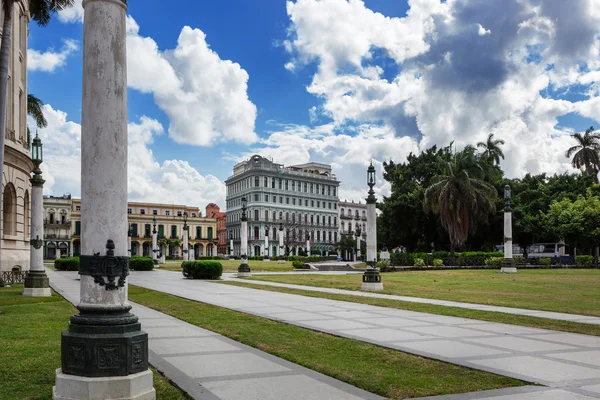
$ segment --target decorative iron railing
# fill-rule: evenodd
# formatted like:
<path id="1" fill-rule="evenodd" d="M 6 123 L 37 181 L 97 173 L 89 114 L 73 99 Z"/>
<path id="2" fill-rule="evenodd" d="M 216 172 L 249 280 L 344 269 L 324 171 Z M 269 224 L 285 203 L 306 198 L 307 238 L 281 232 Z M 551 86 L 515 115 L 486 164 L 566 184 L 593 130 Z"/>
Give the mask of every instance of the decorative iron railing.
<path id="1" fill-rule="evenodd" d="M 23 283 L 27 272 L 25 271 L 3 271 L 2 274 L 2 279 L 5 284 L 19 284 Z"/>

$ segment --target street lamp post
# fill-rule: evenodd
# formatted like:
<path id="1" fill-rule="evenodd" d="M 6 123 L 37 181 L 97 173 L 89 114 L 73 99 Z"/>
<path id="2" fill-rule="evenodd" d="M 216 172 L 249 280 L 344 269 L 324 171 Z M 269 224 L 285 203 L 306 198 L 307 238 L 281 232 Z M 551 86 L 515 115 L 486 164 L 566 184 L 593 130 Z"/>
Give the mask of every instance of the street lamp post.
<path id="1" fill-rule="evenodd" d="M 284 256 L 284 239 L 283 234 L 284 236 L 284 230 L 283 225 L 280 221 L 279 230 L 279 255 L 278 253 L 279 258 L 278 263 L 285 263 L 285 259 L 281 256 Z"/>
<path id="2" fill-rule="evenodd" d="M 153 216 L 153 222 L 152 239 L 152 243 L 153 261 L 156 269 L 157 268 L 158 268 L 159 263 L 158 262 L 158 254 L 159 250 L 157 244 L 157 239 L 156 220 L 156 216 Z"/>
<path id="3" fill-rule="evenodd" d="M 182 238 L 183 246 L 182 244 L 183 250 L 183 259 L 184 261 L 188 261 L 189 257 L 188 252 L 188 227 L 187 222 L 188 216 L 187 212 L 184 212 L 183 215 L 184 226 L 183 227 L 183 240 Z"/>
<path id="4" fill-rule="evenodd" d="M 376 221 L 377 223 L 376 206 L 376 198 L 373 188 L 376 182 L 375 169 L 371 161 L 371 163 L 367 170 L 367 182 L 369 189 L 367 200 L 367 217 L 368 221 L 372 221 L 368 224 L 367 237 L 367 253 L 366 258 L 367 268 L 363 276 L 361 290 L 370 291 L 376 291 L 383 290 L 383 285 L 381 277 L 376 265 L 377 263 Z"/>
<path id="5" fill-rule="evenodd" d="M 269 261 L 269 239 L 268 237 L 269 233 L 269 229 L 267 228 L 265 229 L 264 246 L 264 252 L 263 261 Z"/>
<path id="6" fill-rule="evenodd" d="M 240 254 L 241 262 L 238 268 L 238 277 L 251 277 L 251 270 L 248 264 L 248 234 L 247 201 L 246 197 L 242 197 L 242 203 L 241 230 L 240 234 L 241 236 L 241 243 Z"/>
<path id="7" fill-rule="evenodd" d="M 513 257 L 512 250 L 512 222 L 511 199 L 511 190 L 508 184 L 504 188 L 504 197 L 505 201 L 504 214 L 504 256 L 503 265 L 501 269 L 501 273 L 516 273 L 517 271 Z"/>
<path id="8" fill-rule="evenodd" d="M 306 255 L 307 257 L 311 255 L 310 240 L 310 235 L 307 231 L 306 238 Z"/>
<path id="9" fill-rule="evenodd" d="M 142 331 L 138 317 L 130 312 L 132 308 L 128 300 L 129 259 L 127 249 L 127 211 L 128 149 L 126 24 L 127 2 L 123 0 L 83 0 L 84 15 L 83 34 L 83 73 L 81 131 L 81 212 L 80 298 L 78 313 L 71 316 L 68 329 L 61 333 L 61 369 L 56 370 L 56 385 L 53 389 L 53 400 L 82 399 L 152 400 L 156 398 L 153 382 L 153 374 L 148 365 L 148 335 Z"/>
<path id="10" fill-rule="evenodd" d="M 131 224 L 128 224 L 127 239 L 127 247 L 128 255 L 131 256 L 132 254 L 132 231 Z"/>
<path id="11" fill-rule="evenodd" d="M 359 224 L 357 224 L 356 227 L 355 231 L 356 235 L 356 244 L 357 248 L 356 253 L 356 261 L 358 261 L 360 260 L 361 248 L 361 229 Z"/>
<path id="12" fill-rule="evenodd" d="M 23 295 L 40 297 L 51 296 L 51 291 L 49 285 L 49 280 L 45 272 L 43 264 L 43 186 L 44 182 L 40 165 L 43 161 L 43 152 L 41 140 L 36 132 L 36 137 L 33 139 L 31 153 L 32 160 L 34 164 L 33 176 L 30 180 L 32 185 L 31 200 L 31 211 L 30 268 L 25 278 L 24 283 Z"/>

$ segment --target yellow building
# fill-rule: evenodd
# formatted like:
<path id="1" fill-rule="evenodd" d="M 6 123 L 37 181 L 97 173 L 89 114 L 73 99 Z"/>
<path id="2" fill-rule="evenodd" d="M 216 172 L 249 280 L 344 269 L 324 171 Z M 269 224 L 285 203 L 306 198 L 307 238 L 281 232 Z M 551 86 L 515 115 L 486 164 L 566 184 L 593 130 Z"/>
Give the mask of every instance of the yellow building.
<path id="1" fill-rule="evenodd" d="M 161 251 L 168 256 L 182 258 L 182 242 L 184 222 L 184 213 L 187 213 L 187 219 L 189 248 L 193 250 L 196 257 L 217 255 L 217 219 L 204 216 L 198 207 L 192 207 L 181 205 L 129 202 L 127 211 L 131 235 L 131 255 L 152 256 L 152 232 L 155 219 Z M 80 251 L 81 217 L 81 199 L 74 199 L 72 203 L 71 218 L 71 246 L 74 255 L 79 255 Z M 204 215 L 212 215 L 209 204 Z"/>
<path id="2" fill-rule="evenodd" d="M 5 133 L 4 166 L 2 180 L 2 230 L 0 271 L 22 271 L 29 270 L 30 258 L 30 201 L 31 185 L 30 181 L 33 164 L 29 153 L 30 139 L 27 132 L 27 41 L 29 17 L 28 1 L 20 0 L 14 3 L 12 26 L 12 42 L 9 63 L 6 129 Z M 0 25 L 5 17 L 0 6 Z"/>

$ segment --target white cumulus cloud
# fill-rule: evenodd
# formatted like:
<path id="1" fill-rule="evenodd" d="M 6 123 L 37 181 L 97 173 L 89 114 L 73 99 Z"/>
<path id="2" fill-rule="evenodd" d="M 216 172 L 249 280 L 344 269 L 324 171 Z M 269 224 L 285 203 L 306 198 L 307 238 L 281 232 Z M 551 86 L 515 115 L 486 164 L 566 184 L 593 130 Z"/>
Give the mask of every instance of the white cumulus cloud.
<path id="1" fill-rule="evenodd" d="M 79 45 L 77 41 L 69 39 L 65 39 L 62 48 L 58 51 L 51 49 L 43 52 L 33 49 L 28 49 L 28 56 L 27 69 L 30 71 L 40 71 L 53 73 L 57 69 L 63 67 L 66 63 L 68 57 L 79 49 Z"/>

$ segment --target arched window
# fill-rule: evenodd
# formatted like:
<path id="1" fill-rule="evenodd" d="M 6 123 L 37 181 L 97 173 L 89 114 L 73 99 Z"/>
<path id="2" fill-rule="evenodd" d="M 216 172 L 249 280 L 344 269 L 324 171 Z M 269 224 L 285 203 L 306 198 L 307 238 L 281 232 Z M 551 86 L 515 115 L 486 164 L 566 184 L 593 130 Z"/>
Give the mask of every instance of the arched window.
<path id="1" fill-rule="evenodd" d="M 340 211 L 341 215 L 344 215 L 344 210 L 342 207 Z"/>
<path id="2" fill-rule="evenodd" d="M 27 240 L 30 238 L 30 204 L 29 195 L 28 191 L 25 191 L 24 200 L 24 239 Z"/>
<path id="3" fill-rule="evenodd" d="M 3 196 L 3 231 L 4 235 L 16 235 L 16 225 L 17 205 L 16 192 L 14 187 L 12 183 L 7 183 L 9 184 L 5 185 Z"/>
<path id="4" fill-rule="evenodd" d="M 341 225 L 341 230 L 344 231 L 345 224 L 342 220 Z"/>
<path id="5" fill-rule="evenodd" d="M 274 222 L 277 218 L 276 217 L 276 211 L 273 211 L 273 220 Z"/>

